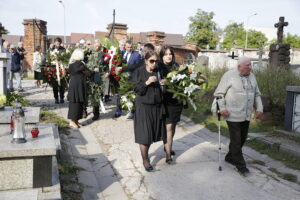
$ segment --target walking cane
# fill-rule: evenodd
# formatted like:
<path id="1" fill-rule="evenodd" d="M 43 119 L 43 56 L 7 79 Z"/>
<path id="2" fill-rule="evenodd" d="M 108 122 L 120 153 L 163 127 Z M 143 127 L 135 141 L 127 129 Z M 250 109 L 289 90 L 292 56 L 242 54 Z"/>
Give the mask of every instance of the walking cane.
<path id="1" fill-rule="evenodd" d="M 218 123 L 218 132 L 219 140 L 218 155 L 219 167 L 219 171 L 222 171 L 221 162 L 221 129 L 220 131 L 221 127 L 220 128 L 221 115 L 219 105 L 217 99 L 216 102 L 217 109 Z"/>

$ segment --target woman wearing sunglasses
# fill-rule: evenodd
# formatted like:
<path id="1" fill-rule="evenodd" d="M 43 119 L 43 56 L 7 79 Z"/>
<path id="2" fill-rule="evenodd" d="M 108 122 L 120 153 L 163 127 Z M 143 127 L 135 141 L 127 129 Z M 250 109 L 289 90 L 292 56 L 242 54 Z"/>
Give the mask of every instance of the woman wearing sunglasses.
<path id="1" fill-rule="evenodd" d="M 137 95 L 136 100 L 136 110 L 134 120 L 134 124 L 135 142 L 139 144 L 143 161 L 144 166 L 146 171 L 152 171 L 153 167 L 151 166 L 150 161 L 148 155 L 149 148 L 152 143 L 157 141 L 166 140 L 166 129 L 164 117 L 164 109 L 162 95 L 162 89 L 163 81 L 160 80 L 160 74 L 157 67 L 158 61 L 158 55 L 154 51 L 150 51 L 145 54 L 145 66 L 137 69 L 133 79 L 134 83 L 134 90 Z"/>
<path id="2" fill-rule="evenodd" d="M 171 155 L 175 155 L 175 153 L 172 149 L 173 139 L 175 132 L 177 123 L 180 121 L 180 117 L 183 107 L 182 103 L 178 102 L 179 101 L 173 98 L 173 94 L 169 92 L 165 92 L 164 95 L 164 99 L 166 111 L 166 123 L 167 137 L 167 141 L 165 145 L 165 150 L 167 155 L 169 154 L 168 149 L 172 150 L 171 151 Z M 159 67 L 163 77 L 166 77 L 169 72 L 176 70 L 178 70 L 179 66 L 175 61 L 175 57 L 174 52 L 172 48 L 167 46 L 163 46 L 160 51 L 160 54 L 159 52 L 161 62 L 159 63 Z M 172 161 L 172 160 L 171 158 L 168 163 L 169 165 Z"/>

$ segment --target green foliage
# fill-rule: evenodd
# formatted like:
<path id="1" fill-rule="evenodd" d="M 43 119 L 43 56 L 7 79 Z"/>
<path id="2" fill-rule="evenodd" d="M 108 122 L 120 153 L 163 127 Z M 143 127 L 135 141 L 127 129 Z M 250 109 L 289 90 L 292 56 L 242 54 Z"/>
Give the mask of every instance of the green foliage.
<path id="1" fill-rule="evenodd" d="M 96 74 L 95 73 L 92 81 L 92 79 L 88 79 L 87 83 L 88 93 L 90 104 L 93 106 L 99 106 L 100 104 L 100 100 L 103 92 L 104 86 L 104 82 L 102 76 L 103 78 L 104 72 L 104 65 L 101 65 L 100 60 L 98 57 L 98 52 L 94 52 L 89 56 L 88 60 L 87 67 L 89 70 L 100 72 Z M 97 80 L 94 79 L 94 78 L 97 74 Z"/>
<path id="2" fill-rule="evenodd" d="M 2 29 L 0 29 L 1 33 L 1 35 L 8 34 L 9 34 L 9 32 L 6 28 L 5 30 L 5 27 L 2 26 Z"/>
<path id="3" fill-rule="evenodd" d="M 261 31 L 249 30 L 248 33 L 248 38 L 247 47 L 250 48 L 260 48 L 266 46 L 268 40 L 264 33 L 260 32 Z"/>
<path id="4" fill-rule="evenodd" d="M 56 124 L 60 127 L 58 128 L 65 128 L 69 127 L 69 125 L 67 121 L 62 117 L 59 116 L 55 113 L 51 111 L 40 110 L 42 111 L 40 112 L 41 118 L 41 122 L 46 123 L 51 123 Z"/>
<path id="5" fill-rule="evenodd" d="M 216 23 L 212 20 L 215 14 L 212 12 L 206 12 L 200 9 L 198 9 L 196 14 L 188 19 L 192 22 L 189 26 L 189 30 L 186 36 L 187 41 L 194 43 L 195 43 L 201 48 L 206 48 L 207 45 L 209 45 L 211 49 L 215 48 L 219 40 L 218 35 L 218 31 Z"/>
<path id="6" fill-rule="evenodd" d="M 105 48 L 110 49 L 111 46 L 113 46 L 117 48 L 119 45 L 117 40 L 112 40 L 107 38 L 103 38 L 101 41 L 101 43 Z"/>
<path id="7" fill-rule="evenodd" d="M 224 30 L 225 36 L 222 44 L 224 48 L 231 49 L 235 42 L 236 47 L 237 46 L 244 46 L 245 42 L 246 35 L 246 31 L 245 31 L 243 23 L 237 24 L 238 23 L 233 23 L 226 26 L 226 28 Z"/>
<path id="8" fill-rule="evenodd" d="M 28 99 L 27 101 L 23 96 L 22 97 L 19 93 L 13 92 L 8 91 L 7 94 L 7 100 L 6 105 L 9 106 L 13 106 L 14 102 L 19 102 L 23 105 L 21 106 L 30 106 Z"/>
<path id="9" fill-rule="evenodd" d="M 293 35 L 289 33 L 284 37 L 283 41 L 285 44 L 289 44 L 291 47 L 296 48 L 300 48 L 300 36 L 296 35 Z"/>
<path id="10" fill-rule="evenodd" d="M 232 23 L 227 26 L 224 30 L 225 34 L 225 39 L 224 37 L 223 44 L 224 48 L 231 49 L 235 43 L 236 46 L 244 47 L 245 46 L 246 34 L 243 23 L 238 24 L 236 23 Z M 259 48 L 264 47 L 267 43 L 268 40 L 266 36 L 262 32 L 253 30 L 248 30 L 248 38 L 247 47 L 252 48 Z"/>
<path id="11" fill-rule="evenodd" d="M 120 87 L 119 92 L 121 96 L 121 101 L 120 99 L 121 107 L 126 111 L 133 111 L 135 107 L 134 105 L 135 103 L 136 94 L 133 89 L 133 82 L 129 81 L 122 83 Z"/>
<path id="12" fill-rule="evenodd" d="M 66 161 L 61 161 L 61 159 L 58 163 L 58 167 L 60 174 L 74 174 L 78 172 L 76 171 L 83 170 L 83 168 L 76 166 L 71 163 Z"/>
<path id="13" fill-rule="evenodd" d="M 265 70 L 255 70 L 254 73 L 256 77 L 261 93 L 270 97 L 271 104 L 274 105 L 281 106 L 283 107 L 285 103 L 286 91 L 286 86 L 295 86 L 300 85 L 300 77 L 295 74 L 291 71 L 280 67 L 277 67 L 273 66 L 275 67 L 270 67 Z"/>

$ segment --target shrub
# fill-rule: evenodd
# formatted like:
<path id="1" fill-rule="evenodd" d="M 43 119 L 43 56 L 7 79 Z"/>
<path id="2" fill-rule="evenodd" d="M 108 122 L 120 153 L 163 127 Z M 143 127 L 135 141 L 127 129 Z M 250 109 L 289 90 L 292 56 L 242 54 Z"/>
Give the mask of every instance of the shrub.
<path id="1" fill-rule="evenodd" d="M 269 96 L 270 100 L 272 106 L 284 107 L 285 103 L 286 91 L 286 86 L 293 86 L 300 85 L 300 77 L 296 75 L 291 71 L 280 67 L 268 67 L 267 69 L 263 70 L 254 70 L 254 73 L 256 77 L 261 93 L 265 95 Z"/>

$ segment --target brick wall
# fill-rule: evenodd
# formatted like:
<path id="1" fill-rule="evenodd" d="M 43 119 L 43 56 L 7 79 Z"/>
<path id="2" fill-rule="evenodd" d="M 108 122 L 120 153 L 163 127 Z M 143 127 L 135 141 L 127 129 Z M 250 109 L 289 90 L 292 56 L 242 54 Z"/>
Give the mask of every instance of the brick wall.
<path id="1" fill-rule="evenodd" d="M 47 22 L 42 20 L 36 19 L 25 19 L 23 20 L 24 30 L 24 47 L 28 53 L 25 57 L 24 64 L 25 67 L 28 68 L 32 66 L 33 56 L 34 51 L 37 46 L 41 46 L 43 50 L 47 48 L 46 47 L 47 27 L 46 26 Z"/>

